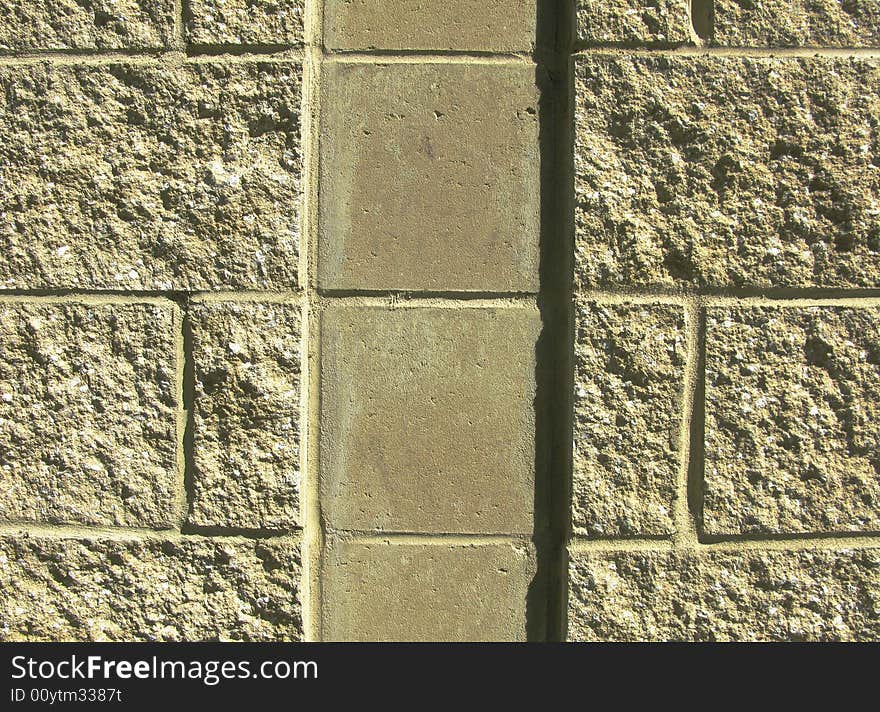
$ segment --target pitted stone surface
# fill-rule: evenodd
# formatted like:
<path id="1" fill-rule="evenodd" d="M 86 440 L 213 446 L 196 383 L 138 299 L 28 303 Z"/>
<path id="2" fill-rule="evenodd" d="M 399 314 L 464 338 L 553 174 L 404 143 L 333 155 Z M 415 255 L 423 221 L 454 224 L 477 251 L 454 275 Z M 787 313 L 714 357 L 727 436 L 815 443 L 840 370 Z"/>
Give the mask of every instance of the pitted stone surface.
<path id="1" fill-rule="evenodd" d="M 77 65 L 30 64 L 0 68 L 0 91 L 5 93 L 7 110 L 0 120 L 0 288 L 145 290 L 294 287 L 297 282 L 301 174 L 300 145 L 301 67 L 295 63 L 187 63 L 180 65 L 146 62 L 129 64 Z"/>
<path id="2" fill-rule="evenodd" d="M 627 45 L 632 44 L 683 44 L 692 40 L 687 0 L 577 0 L 576 13 L 577 42 L 582 45 L 611 44 Z"/>
<path id="3" fill-rule="evenodd" d="M 751 551 L 694 554 L 665 552 L 573 553 L 569 565 L 568 639 L 574 641 L 797 641 L 801 640 L 872 641 L 880 640 L 880 551 L 875 549 L 843 551 Z"/>
<path id="4" fill-rule="evenodd" d="M 0 50 L 17 50 L 160 49 L 170 47 L 174 36 L 175 0 L 0 0 Z"/>
<path id="5" fill-rule="evenodd" d="M 820 58 L 669 57 L 581 56 L 576 63 L 576 145 L 575 162 L 577 282 L 582 285 L 672 286 L 677 285 L 772 287 L 876 287 L 880 282 L 880 153 L 876 118 L 880 113 L 880 66 L 875 60 Z"/>
<path id="6" fill-rule="evenodd" d="M 0 521 L 17 521 L 119 525 L 166 528 L 176 523 L 178 506 L 174 323 L 172 307 L 143 304 L 28 304 L 8 303 L 0 305 Z"/>
<path id="7" fill-rule="evenodd" d="M 195 377 L 195 397 L 193 407 L 194 474 L 190 521 L 201 526 L 240 527 L 251 529 L 289 529 L 299 523 L 301 343 L 301 320 L 299 304 L 241 303 L 220 302 L 195 305 L 190 309 Z"/>
<path id="8" fill-rule="evenodd" d="M 227 44 L 262 45 L 302 45 L 304 38 L 304 0 L 190 0 L 187 25 L 188 41 L 198 45 L 223 45 Z"/>
<path id="9" fill-rule="evenodd" d="M 875 47 L 880 45 L 880 5 L 874 0 L 748 0 L 714 0 L 713 43 L 718 45 L 743 46 Z"/>
<path id="10" fill-rule="evenodd" d="M 299 544 L 282 540 L 238 540 L 191 537 L 172 541 L 86 538 L 74 539 L 39 538 L 23 534 L 0 538 L 0 586 L 5 594 L 0 599 L 0 641 L 299 641 L 303 635 L 300 589 L 301 557 Z"/>
<path id="11" fill-rule="evenodd" d="M 577 298 L 576 315 L 574 422 L 573 526 L 576 533 L 594 536 L 622 536 L 667 534 L 672 532 L 672 505 L 679 462 L 679 446 L 684 374 L 684 315 L 681 307 L 655 304 L 604 305 Z"/>
<path id="12" fill-rule="evenodd" d="M 880 531 L 880 335 L 880 309 L 839 307 L 784 308 L 710 308 L 707 318 L 704 529 L 711 534 Z"/>

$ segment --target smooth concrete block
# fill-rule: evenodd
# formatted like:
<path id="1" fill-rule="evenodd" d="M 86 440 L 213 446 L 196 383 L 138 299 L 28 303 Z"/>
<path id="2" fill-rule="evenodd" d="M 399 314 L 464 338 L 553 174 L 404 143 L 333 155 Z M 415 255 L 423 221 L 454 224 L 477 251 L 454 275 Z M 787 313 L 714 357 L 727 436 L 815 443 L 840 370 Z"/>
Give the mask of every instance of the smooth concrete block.
<path id="1" fill-rule="evenodd" d="M 538 93 L 535 67 L 526 63 L 448 62 L 374 64 L 333 61 L 324 64 L 319 209 L 318 281 L 324 290 L 380 290 L 537 292 L 538 286 L 540 218 L 539 195 Z"/>
<path id="2" fill-rule="evenodd" d="M 537 0 L 413 0 L 326 0 L 324 7 L 324 41 L 327 48 L 341 50 L 446 50 L 469 51 L 531 51 L 536 44 Z"/>
<path id="3" fill-rule="evenodd" d="M 416 532 L 529 533 L 533 528 L 535 465 L 535 348 L 542 322 L 535 308 L 330 307 L 322 317 L 320 485 L 323 513 L 329 526 L 336 529 Z"/>
<path id="4" fill-rule="evenodd" d="M 331 542 L 324 555 L 322 594 L 323 638 L 330 641 L 417 641 L 425 642 L 504 641 L 525 641 L 527 632 L 527 593 L 536 569 L 533 549 L 529 543 L 475 544 L 428 544 L 362 543 L 340 540 Z"/>

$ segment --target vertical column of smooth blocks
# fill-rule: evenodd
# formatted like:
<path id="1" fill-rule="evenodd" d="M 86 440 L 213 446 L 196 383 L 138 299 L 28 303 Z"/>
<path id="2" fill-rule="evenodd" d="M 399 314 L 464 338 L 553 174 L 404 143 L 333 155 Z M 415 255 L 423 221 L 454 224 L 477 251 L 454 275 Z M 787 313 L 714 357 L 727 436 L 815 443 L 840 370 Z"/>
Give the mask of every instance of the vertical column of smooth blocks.
<path id="1" fill-rule="evenodd" d="M 319 182 L 318 283 L 323 290 L 372 290 L 537 292 L 538 286 L 540 207 L 537 68 L 524 62 L 474 62 L 370 63 L 335 60 L 326 63 L 323 72 L 323 111 Z"/>
<path id="2" fill-rule="evenodd" d="M 304 39 L 305 0 L 189 0 L 186 24 L 188 41 L 196 45 L 267 45 L 274 47 L 303 45 Z"/>
<path id="3" fill-rule="evenodd" d="M 598 537 L 665 535 L 673 532 L 672 508 L 680 462 L 679 445 L 685 358 L 684 315 L 681 306 L 656 304 L 599 304 L 576 297 L 576 315 L 572 526 L 576 534 Z"/>
<path id="4" fill-rule="evenodd" d="M 197 61 L 178 63 L 144 60 L 131 63 L 83 64 L 26 63 L 0 68 L 0 88 L 9 109 L 0 116 L 0 275 L 0 287 L 10 289 L 213 290 L 221 289 L 286 290 L 296 286 L 300 234 L 302 65 L 295 61 Z"/>
<path id="5" fill-rule="evenodd" d="M 488 3 L 478 0 L 396 0 L 390 3 L 379 0 L 326 0 L 324 7 L 324 43 L 330 50 L 445 50 L 503 52 L 532 50 L 537 43 L 539 0 L 498 0 Z"/>
<path id="6" fill-rule="evenodd" d="M 54 537 L 17 535 L 0 537 L 0 638 L 4 641 L 58 641 L 81 640 L 112 641 L 299 641 L 303 636 L 301 594 L 301 555 L 299 542 L 285 539 L 246 539 L 187 537 L 178 540 L 108 538 L 97 535 L 67 539 Z"/>
<path id="7" fill-rule="evenodd" d="M 719 307 L 708 310 L 706 344 L 705 497 L 702 526 L 709 535 L 749 534 L 876 532 L 880 527 L 880 331 L 880 310 L 876 307 L 765 307 Z"/>
<path id="8" fill-rule="evenodd" d="M 175 0 L 0 0 L 0 50 L 82 50 L 161 49 L 170 47 L 174 41 Z"/>
<path id="9" fill-rule="evenodd" d="M 537 68 L 523 61 L 434 60 L 374 62 L 333 60 L 324 63 L 319 181 L 318 288 L 325 291 L 380 291 L 534 293 L 538 290 L 540 212 Z M 541 321 L 535 308 L 468 306 L 328 307 L 321 319 L 320 493 L 323 516 L 329 529 L 437 533 L 494 533 L 527 535 L 534 527 L 536 346 Z M 530 544 L 452 545 L 441 539 L 423 543 L 366 544 L 332 533 L 322 563 L 322 634 L 328 639 L 411 640 L 525 639 L 527 588 L 534 569 Z M 537 5 L 529 0 L 383 3 L 360 0 L 324 5 L 324 41 L 329 50 L 414 50 L 529 51 L 536 45 Z"/>
<path id="10" fill-rule="evenodd" d="M 323 634 L 325 639 L 351 641 L 525 641 L 527 632 L 526 615 L 526 595 L 536 567 L 532 544 L 446 544 L 442 542 L 415 544 L 372 543 L 364 544 L 343 540 L 332 541 L 325 555 L 323 574 Z"/>
<path id="11" fill-rule="evenodd" d="M 333 535 L 323 562 L 323 634 L 330 639 L 523 639 L 528 585 L 533 571 L 527 538 L 533 528 L 536 456 L 535 421 L 535 347 L 540 329 L 539 312 L 531 308 L 329 307 L 322 320 L 320 487 L 323 516 L 329 529 L 440 533 L 497 533 L 522 535 L 522 544 L 487 547 L 452 546 L 444 537 L 422 545 L 347 543 Z"/>
<path id="12" fill-rule="evenodd" d="M 193 409 L 193 449 L 194 467 L 189 522 L 201 526 L 288 530 L 300 523 L 300 424 L 301 362 L 301 307 L 298 303 L 212 302 L 193 305 L 189 311 L 192 334 L 192 354 L 195 382 Z"/>
<path id="13" fill-rule="evenodd" d="M 330 529 L 440 533 L 531 534 L 533 525 L 536 454 L 535 423 L 536 371 L 535 347 L 542 324 L 534 308 L 410 307 L 401 308 L 330 306 L 322 317 L 320 485 L 323 514 Z"/>
<path id="14" fill-rule="evenodd" d="M 173 304 L 169 303 L 141 304 L 23 303 L 7 302 L 0 304 L 0 518 L 4 522 L 68 523 L 168 528 L 177 523 L 179 496 L 176 421 L 177 399 Z"/>
<path id="15" fill-rule="evenodd" d="M 577 281 L 582 286 L 670 287 L 693 286 L 768 288 L 775 287 L 876 287 L 880 282 L 880 215 L 877 210 L 876 187 L 880 178 L 880 151 L 876 139 L 876 117 L 880 111 L 880 66 L 876 60 L 859 58 L 598 56 L 593 54 L 575 58 L 576 114 L 575 176 Z"/>

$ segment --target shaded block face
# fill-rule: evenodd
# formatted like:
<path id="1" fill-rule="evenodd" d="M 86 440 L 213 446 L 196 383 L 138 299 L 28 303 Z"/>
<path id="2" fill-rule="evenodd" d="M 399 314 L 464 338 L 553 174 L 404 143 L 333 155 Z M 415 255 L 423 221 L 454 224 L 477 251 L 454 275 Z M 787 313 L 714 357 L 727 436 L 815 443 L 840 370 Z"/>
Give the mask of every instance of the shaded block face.
<path id="1" fill-rule="evenodd" d="M 601 305 L 579 298 L 576 302 L 577 339 L 575 344 L 574 445 L 572 524 L 576 533 L 597 536 L 663 535 L 673 532 L 672 509 L 679 458 L 685 344 L 683 309 L 666 305 Z"/>
<path id="2" fill-rule="evenodd" d="M 199 45 L 243 44 L 248 45 L 301 45 L 304 40 L 304 0 L 188 0 L 187 35 L 190 42 Z"/>
<path id="3" fill-rule="evenodd" d="M 166 528 L 177 522 L 178 512 L 174 323 L 172 307 L 141 304 L 7 304 L 0 305 L 0 521 L 68 523 Z"/>
<path id="4" fill-rule="evenodd" d="M 389 50 L 530 51 L 535 46 L 537 9 L 537 0 L 497 0 L 488 3 L 480 0 L 332 0 L 326 0 L 324 8 L 324 41 L 330 49 L 359 50 L 380 49 Z"/>
<path id="5" fill-rule="evenodd" d="M 134 642 L 146 641 L 298 641 L 303 637 L 300 593 L 301 559 L 299 543 L 279 541 L 213 540 L 193 537 L 178 541 L 41 538 L 22 535 L 0 539 L 0 584 L 5 595 L 0 600 L 0 641 L 64 641 L 75 640 Z"/>
<path id="6" fill-rule="evenodd" d="M 736 46 L 803 46 L 846 47 L 877 46 L 880 41 L 880 5 L 874 0 L 760 0 L 746 3 L 736 0 L 714 0 L 713 44 Z"/>
<path id="7" fill-rule="evenodd" d="M 299 304 L 223 303 L 198 304 L 190 309 L 195 379 L 195 397 L 193 407 L 193 438 L 194 460 L 190 522 L 197 525 L 257 529 L 289 529 L 299 523 L 300 459 L 301 321 Z"/>
<path id="8" fill-rule="evenodd" d="M 716 552 L 699 554 L 666 552 L 572 553 L 569 567 L 568 640 L 579 641 L 874 641 L 880 639 L 880 552 L 871 549 L 858 551 L 762 551 Z"/>
<path id="9" fill-rule="evenodd" d="M 0 67 L 0 89 L 7 98 L 7 111 L 0 118 L 0 284 L 1 288 L 150 290 L 240 288 L 293 288 L 297 282 L 301 174 L 300 147 L 301 67 L 294 63 L 197 63 L 182 64 L 32 65 Z"/>
<path id="10" fill-rule="evenodd" d="M 690 42 L 692 38 L 687 0 L 576 0 L 576 22 L 577 42 L 582 45 L 605 44 L 674 44 Z"/>
<path id="11" fill-rule="evenodd" d="M 880 110 L 880 71 L 875 60 L 818 58 L 666 57 L 584 57 L 576 59 L 576 130 L 575 173 L 577 283 L 589 286 L 616 285 L 669 287 L 675 285 L 773 287 L 874 287 L 880 284 L 880 219 L 876 197 L 880 188 L 880 150 L 876 135 L 876 118 Z"/>
<path id="12" fill-rule="evenodd" d="M 880 309 L 837 307 L 785 308 L 710 308 L 707 319 L 704 529 L 711 534 L 831 532 L 877 531 L 880 527 L 880 331 Z"/>
<path id="13" fill-rule="evenodd" d="M 175 0 L 0 0 L 0 50 L 135 49 L 160 49 L 169 47 L 174 37 Z"/>
<path id="14" fill-rule="evenodd" d="M 529 544 L 467 545 L 360 543 L 339 541 L 331 544 L 325 555 L 322 587 L 324 639 L 331 641 L 398 641 L 405 642 L 524 641 L 526 637 L 526 601 L 529 587 L 536 568 L 533 550 Z"/>
<path id="15" fill-rule="evenodd" d="M 535 465 L 535 347 L 541 327 L 538 311 L 527 308 L 370 308 L 342 307 L 329 309 L 322 318 L 320 486 L 324 513 L 331 528 L 413 532 L 530 533 L 533 528 Z"/>
<path id="16" fill-rule="evenodd" d="M 319 212 L 319 285 L 324 289 L 532 292 L 538 289 L 539 177 L 536 69 L 530 65 L 479 63 L 376 64 L 329 62 L 323 67 L 323 109 Z"/>

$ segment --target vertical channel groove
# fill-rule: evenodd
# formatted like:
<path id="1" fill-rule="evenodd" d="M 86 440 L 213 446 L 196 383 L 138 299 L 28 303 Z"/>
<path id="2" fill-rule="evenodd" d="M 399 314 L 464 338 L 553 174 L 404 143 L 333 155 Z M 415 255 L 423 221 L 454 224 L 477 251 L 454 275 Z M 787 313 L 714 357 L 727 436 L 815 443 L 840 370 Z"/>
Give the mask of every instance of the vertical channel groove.
<path id="1" fill-rule="evenodd" d="M 177 351 L 177 390 L 179 402 L 178 413 L 178 461 L 179 483 L 179 527 L 181 531 L 187 531 L 187 521 L 193 499 L 194 435 L 194 425 L 195 373 L 193 355 L 193 339 L 191 325 L 189 318 L 189 301 L 184 298 L 178 303 L 176 331 Z"/>
<path id="2" fill-rule="evenodd" d="M 688 549 L 699 545 L 695 507 L 699 503 L 702 477 L 699 464 L 694 464 L 694 455 L 702 450 L 702 414 L 701 393 L 703 305 L 698 297 L 688 298 L 685 306 L 686 360 L 682 401 L 682 414 L 680 430 L 680 450 L 679 473 L 673 510 L 674 520 L 674 543 L 677 548 Z"/>
<path id="3" fill-rule="evenodd" d="M 571 144 L 570 79 L 571 3 L 560 0 L 538 1 L 538 22 L 536 62 L 541 99 L 539 110 L 541 236 L 540 289 L 539 306 L 544 327 L 536 350 L 538 394 L 536 405 L 536 423 L 535 544 L 539 569 L 530 590 L 527 610 L 529 640 L 564 641 L 564 601 L 567 588 L 565 554 L 569 515 L 572 411 L 572 347 L 571 304 L 573 245 L 570 221 L 572 184 L 570 165 L 574 159 Z"/>
<path id="4" fill-rule="evenodd" d="M 711 41 L 714 28 L 714 0 L 691 0 L 690 6 L 692 27 L 695 34 L 703 43 L 707 43 Z"/>
<path id="5" fill-rule="evenodd" d="M 191 0 L 178 0 L 180 4 L 179 20 L 180 18 L 179 38 L 183 48 L 185 49 L 188 44 L 187 37 L 189 25 L 193 18 L 191 7 Z"/>
<path id="6" fill-rule="evenodd" d="M 317 181 L 320 140 L 320 90 L 323 38 L 323 3 L 313 0 L 306 3 L 302 134 L 304 138 L 303 165 L 303 211 L 301 249 L 299 267 L 299 282 L 304 291 L 302 318 L 302 334 L 303 372 L 301 402 L 302 434 L 302 452 L 300 461 L 301 483 L 301 523 L 303 531 L 303 553 L 304 571 L 302 601 L 304 638 L 309 641 L 322 641 L 322 585 L 320 573 L 323 547 L 318 476 L 318 454 L 320 402 L 319 373 L 321 338 L 315 277 L 316 273 L 318 188 Z"/>
<path id="7" fill-rule="evenodd" d="M 691 409 L 687 479 L 687 498 L 688 508 L 696 540 L 700 540 L 702 528 L 702 519 L 705 451 L 705 370 L 706 348 L 706 308 L 701 302 L 698 306 L 695 353 L 691 356 L 695 358 L 694 371 L 694 384 Z"/>

